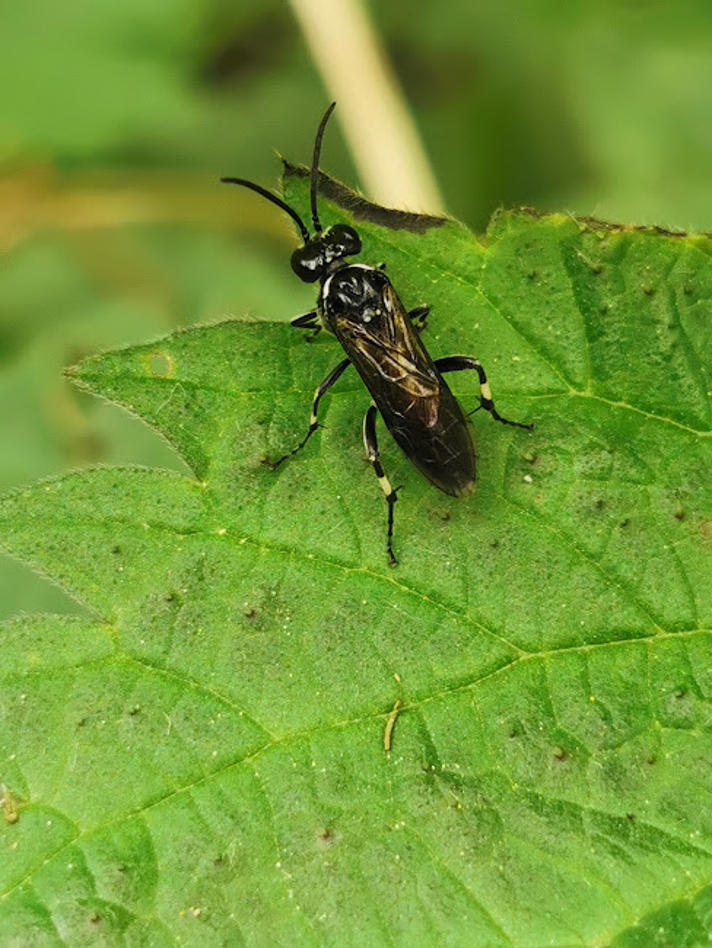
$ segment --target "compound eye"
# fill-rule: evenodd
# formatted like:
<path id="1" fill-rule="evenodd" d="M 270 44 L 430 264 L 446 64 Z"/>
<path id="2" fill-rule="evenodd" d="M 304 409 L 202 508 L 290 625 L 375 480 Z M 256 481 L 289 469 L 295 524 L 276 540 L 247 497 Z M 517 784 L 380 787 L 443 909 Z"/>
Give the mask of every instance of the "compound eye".
<path id="1" fill-rule="evenodd" d="M 303 281 L 309 283 L 315 282 L 323 274 L 325 267 L 324 256 L 321 247 L 316 247 L 310 244 L 308 244 L 300 248 L 296 248 L 291 257 L 291 266 L 296 275 Z"/>
<path id="2" fill-rule="evenodd" d="M 329 229 L 324 236 L 324 240 L 327 248 L 327 252 L 331 259 L 338 259 L 344 257 L 358 254 L 361 250 L 361 241 L 359 236 L 355 229 L 347 225 L 340 224 L 336 224 Z"/>

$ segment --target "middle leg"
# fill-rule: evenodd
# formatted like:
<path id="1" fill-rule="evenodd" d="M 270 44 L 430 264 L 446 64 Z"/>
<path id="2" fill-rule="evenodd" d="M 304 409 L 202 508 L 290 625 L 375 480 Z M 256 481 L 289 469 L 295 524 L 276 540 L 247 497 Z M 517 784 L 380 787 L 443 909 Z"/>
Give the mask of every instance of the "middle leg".
<path id="1" fill-rule="evenodd" d="M 339 363 L 326 377 L 317 388 L 314 395 L 308 431 L 300 443 L 292 450 L 274 462 L 268 462 L 273 471 L 286 460 L 294 455 L 305 446 L 309 439 L 319 426 L 317 412 L 320 399 L 325 393 L 338 379 L 350 363 L 350 359 L 346 358 Z"/>
<path id="2" fill-rule="evenodd" d="M 417 306 L 408 312 L 408 318 L 418 331 L 423 331 L 426 327 L 427 317 L 430 311 L 430 306 L 426 304 Z"/>

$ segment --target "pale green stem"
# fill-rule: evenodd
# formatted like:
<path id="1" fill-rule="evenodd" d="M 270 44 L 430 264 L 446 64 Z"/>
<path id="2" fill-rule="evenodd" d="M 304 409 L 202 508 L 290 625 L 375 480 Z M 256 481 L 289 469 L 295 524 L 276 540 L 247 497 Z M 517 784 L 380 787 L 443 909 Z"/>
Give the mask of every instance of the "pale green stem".
<path id="1" fill-rule="evenodd" d="M 359 0 L 290 0 L 291 4 L 315 63 L 331 96 L 337 101 L 337 115 L 364 188 L 372 199 L 387 206 L 431 213 L 442 213 L 444 209 L 438 187 L 398 83 L 363 5 Z"/>

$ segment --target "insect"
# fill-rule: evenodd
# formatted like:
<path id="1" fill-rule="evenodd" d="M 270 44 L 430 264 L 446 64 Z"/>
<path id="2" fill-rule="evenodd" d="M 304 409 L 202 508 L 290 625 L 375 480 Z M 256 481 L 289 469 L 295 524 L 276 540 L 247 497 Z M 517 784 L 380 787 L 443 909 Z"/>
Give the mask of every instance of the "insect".
<path id="1" fill-rule="evenodd" d="M 476 473 L 474 448 L 468 419 L 443 378 L 446 373 L 473 369 L 479 378 L 480 398 L 479 407 L 503 424 L 530 430 L 534 425 L 511 421 L 501 416 L 495 408 L 484 369 L 477 359 L 467 356 L 448 356 L 432 360 L 419 336 L 430 308 L 424 304 L 407 312 L 385 272 L 385 264 L 374 266 L 346 261 L 361 252 L 361 239 L 353 227 L 339 223 L 323 230 L 318 213 L 317 198 L 321 145 L 326 125 L 335 105 L 332 101 L 321 120 L 316 134 L 310 176 L 310 205 L 313 236 L 297 212 L 278 196 L 247 179 L 227 177 L 220 181 L 249 188 L 284 210 L 297 225 L 304 243 L 292 253 L 291 266 L 296 275 L 306 283 L 320 282 L 315 309 L 292 320 L 291 325 L 316 332 L 323 328 L 335 335 L 346 355 L 316 388 L 307 433 L 296 447 L 270 465 L 274 469 L 302 449 L 317 429 L 319 400 L 352 364 L 373 399 L 363 421 L 363 441 L 368 461 L 372 465 L 387 504 L 387 553 L 391 566 L 397 563 L 393 550 L 393 522 L 398 488 L 393 489 L 381 465 L 376 435 L 376 417 L 379 412 L 389 432 L 411 462 L 436 488 L 454 497 L 467 495 L 474 486 Z"/>

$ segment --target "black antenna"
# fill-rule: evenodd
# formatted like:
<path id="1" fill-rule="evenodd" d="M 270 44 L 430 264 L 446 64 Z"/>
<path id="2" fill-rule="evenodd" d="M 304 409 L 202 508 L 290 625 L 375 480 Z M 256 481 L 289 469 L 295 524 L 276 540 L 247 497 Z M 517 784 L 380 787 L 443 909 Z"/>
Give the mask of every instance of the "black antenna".
<path id="1" fill-rule="evenodd" d="M 320 234 L 323 230 L 318 217 L 317 206 L 317 193 L 319 170 L 319 163 L 322 139 L 327 122 L 336 104 L 335 100 L 329 106 L 320 122 L 316 135 L 314 149 L 311 171 L 310 194 L 311 208 L 311 213 L 314 229 L 316 234 Z"/>
<path id="2" fill-rule="evenodd" d="M 288 213 L 300 230 L 304 244 L 308 243 L 310 239 L 310 235 L 303 221 L 297 212 L 276 195 L 259 185 L 246 179 L 227 177 L 221 177 L 221 182 L 243 186 L 254 191 L 262 196 Z M 319 129 L 322 133 L 324 129 Z"/>

